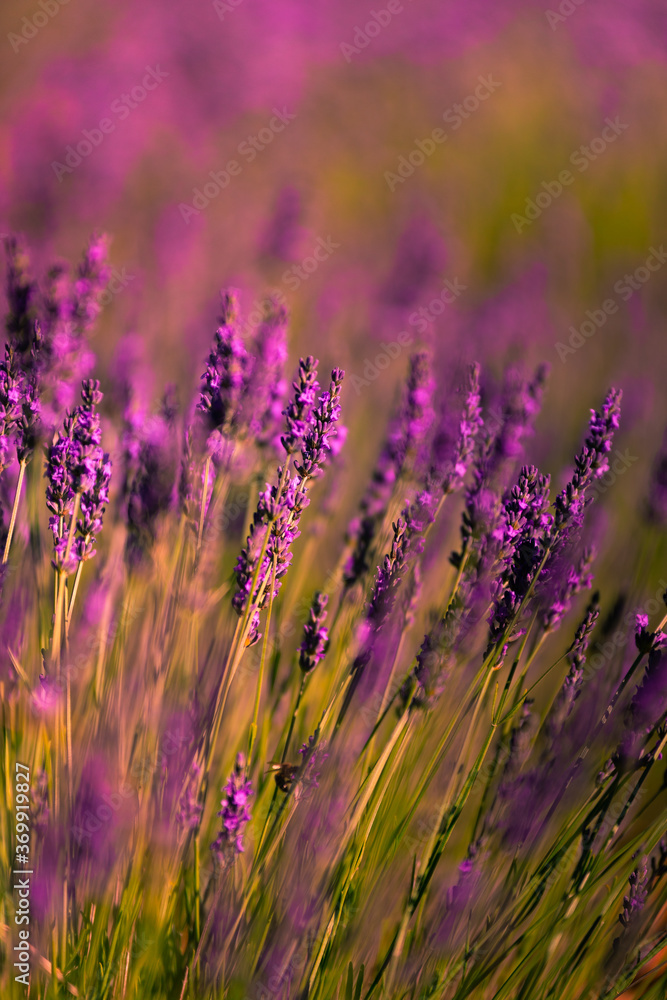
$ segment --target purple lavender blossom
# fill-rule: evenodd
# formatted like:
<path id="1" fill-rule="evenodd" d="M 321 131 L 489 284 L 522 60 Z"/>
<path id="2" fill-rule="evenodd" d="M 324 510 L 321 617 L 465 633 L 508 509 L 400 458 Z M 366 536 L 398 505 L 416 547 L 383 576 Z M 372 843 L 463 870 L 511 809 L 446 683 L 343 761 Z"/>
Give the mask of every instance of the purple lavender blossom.
<path id="1" fill-rule="evenodd" d="M 79 337 L 91 328 L 100 311 L 99 298 L 107 284 L 110 274 L 110 269 L 107 264 L 109 238 L 105 235 L 94 234 L 78 268 L 72 294 L 72 318 L 75 329 Z"/>
<path id="2" fill-rule="evenodd" d="M 328 390 L 321 395 L 318 407 L 313 412 L 312 418 L 301 447 L 301 461 L 295 461 L 294 466 L 304 482 L 320 475 L 329 452 L 331 451 L 331 439 L 335 437 L 341 412 L 340 399 L 341 389 L 344 373 L 341 368 L 334 368 L 331 373 L 331 381 Z"/>
<path id="3" fill-rule="evenodd" d="M 17 427 L 17 457 L 20 462 L 26 462 L 30 460 L 41 434 L 41 397 L 43 386 L 40 369 L 40 360 L 43 343 L 40 324 L 35 321 L 29 356 L 23 363 L 24 372 L 23 387 L 23 393 L 21 403 L 22 412 Z"/>
<path id="4" fill-rule="evenodd" d="M 548 512 L 549 502 L 549 477 L 540 474 L 535 467 L 524 467 L 521 471 L 517 484 L 509 493 L 505 500 L 501 529 L 500 558 L 506 567 L 495 585 L 494 604 L 490 620 L 490 637 L 487 655 L 502 637 L 511 638 L 506 633 L 519 612 L 532 586 L 544 555 L 552 524 L 552 517 Z"/>
<path id="5" fill-rule="evenodd" d="M 594 481 L 604 475 L 609 468 L 608 457 L 614 433 L 620 422 L 620 403 L 622 395 L 620 390 L 610 389 L 600 412 L 592 410 L 588 434 L 581 452 L 575 457 L 575 469 L 572 479 L 556 498 L 555 505 L 555 532 L 564 539 L 571 530 L 575 530 L 581 525 L 585 508 L 592 499 L 585 494 Z"/>
<path id="6" fill-rule="evenodd" d="M 511 369 L 506 372 L 501 397 L 500 414 L 491 414 L 488 422 L 495 427 L 492 449 L 490 459 L 489 475 L 495 477 L 506 463 L 521 454 L 523 438 L 532 433 L 534 421 L 540 409 L 545 385 L 549 370 L 547 364 L 539 365 L 532 380 L 528 382 L 524 381 L 517 372 Z"/>
<path id="7" fill-rule="evenodd" d="M 317 380 L 317 369 L 318 361 L 309 355 L 305 360 L 300 358 L 298 380 L 293 383 L 294 394 L 293 398 L 283 412 L 286 419 L 286 431 L 281 440 L 283 447 L 289 456 L 297 451 L 310 427 L 311 417 L 319 388 Z"/>
<path id="8" fill-rule="evenodd" d="M 305 674 L 310 673 L 325 656 L 329 645 L 329 636 L 328 631 L 324 624 L 327 614 L 326 608 L 328 601 L 328 596 L 320 592 L 315 593 L 309 614 L 309 619 L 304 627 L 304 638 L 298 650 L 299 654 L 299 664 L 301 671 Z"/>
<path id="9" fill-rule="evenodd" d="M 301 438 L 301 457 L 293 462 L 297 475 L 291 475 L 283 468 L 278 469 L 278 483 L 267 487 L 260 496 L 246 544 L 237 561 L 235 570 L 238 588 L 231 604 L 240 616 L 245 612 L 249 600 L 256 604 L 251 621 L 249 642 L 257 641 L 259 612 L 279 590 L 281 577 L 287 572 L 292 558 L 291 546 L 299 534 L 299 523 L 302 511 L 309 503 L 307 492 L 310 480 L 319 476 L 330 453 L 330 442 L 340 415 L 340 392 L 344 374 L 341 369 L 333 369 L 329 390 L 323 393 L 307 424 L 301 429 L 304 414 L 310 405 L 304 395 L 309 396 L 317 379 L 313 358 L 299 364 L 304 378 L 294 384 L 295 398 L 286 411 L 288 433 L 282 440 L 286 450 L 297 438 Z M 257 582 L 257 591 L 251 595 L 252 583 L 263 546 L 265 551 Z M 276 584 L 271 595 L 270 579 L 275 576 Z"/>
<path id="10" fill-rule="evenodd" d="M 590 567 L 596 556 L 594 549 L 588 548 L 583 553 L 576 566 L 569 564 L 564 580 L 552 598 L 542 614 L 541 623 L 545 631 L 552 631 L 556 629 L 571 607 L 573 599 L 581 590 L 591 588 L 593 577 L 590 571 Z"/>
<path id="11" fill-rule="evenodd" d="M 470 367 L 469 380 L 469 385 L 459 425 L 459 434 L 455 449 L 455 453 L 451 469 L 445 476 L 443 483 L 443 492 L 446 496 L 461 488 L 472 459 L 478 434 L 483 424 L 481 413 L 479 378 L 480 367 L 477 363 Z"/>
<path id="12" fill-rule="evenodd" d="M 568 658 L 570 666 L 561 688 L 555 699 L 545 723 L 550 752 L 560 735 L 579 695 L 584 678 L 584 669 L 590 637 L 600 614 L 598 594 L 594 594 L 584 617 L 576 630 L 574 642 L 568 653 Z"/>
<path id="13" fill-rule="evenodd" d="M 241 403 L 246 384 L 249 361 L 248 355 L 240 335 L 238 320 L 239 311 L 237 292 L 231 289 L 221 294 L 222 306 L 220 325 L 216 331 L 214 343 L 209 355 L 205 371 L 201 378 L 204 383 L 197 406 L 198 410 L 206 415 L 209 432 L 216 432 L 233 436 L 239 429 Z"/>
<path id="14" fill-rule="evenodd" d="M 631 874 L 629 878 L 629 892 L 624 898 L 623 910 L 618 919 L 626 929 L 638 918 L 645 904 L 647 897 L 648 867 L 648 858 L 643 858 L 640 863 Z"/>
<path id="15" fill-rule="evenodd" d="M 243 754 L 239 753 L 233 770 L 224 789 L 224 796 L 221 802 L 222 809 L 217 814 L 222 820 L 221 828 L 217 838 L 211 845 L 211 850 L 219 864 L 224 868 L 230 867 L 236 856 L 244 851 L 244 830 L 251 817 L 248 802 L 253 793 L 251 781 L 245 778 L 245 759 Z"/>
<path id="16" fill-rule="evenodd" d="M 176 470 L 173 458 L 175 434 L 173 404 L 169 388 L 164 396 L 159 413 L 144 421 L 137 436 L 137 451 L 133 469 L 127 487 L 127 510 L 128 532 L 126 555 L 130 564 L 137 565 L 144 557 L 149 555 L 157 537 L 158 519 L 172 508 Z"/>
<path id="17" fill-rule="evenodd" d="M 25 380 L 17 365 L 17 360 L 13 349 L 6 344 L 4 360 L 0 364 L 0 475 L 11 462 L 10 449 L 16 436 L 17 428 L 22 416 L 22 407 L 25 396 Z"/>
<path id="18" fill-rule="evenodd" d="M 663 647 L 667 641 L 667 638 L 662 631 L 651 632 L 649 628 L 649 619 L 647 614 L 643 613 L 637 613 L 635 617 L 635 641 L 638 651 L 643 654 L 649 653 L 654 649 L 659 649 Z"/>
<path id="19" fill-rule="evenodd" d="M 612 756 L 598 776 L 598 783 L 602 783 L 613 775 L 624 773 L 636 766 L 645 754 L 645 737 L 651 732 L 667 708 L 667 637 L 661 632 L 651 634 L 647 633 L 642 641 L 646 643 L 646 636 L 650 636 L 651 644 L 648 654 L 648 661 L 644 675 L 625 713 L 624 720 L 625 728 L 619 744 Z"/>
<path id="20" fill-rule="evenodd" d="M 103 515 L 108 499 L 108 488 L 111 472 L 111 461 L 100 445 L 101 433 L 99 417 L 96 408 L 102 398 L 97 380 L 87 380 L 82 383 L 82 404 L 66 416 L 62 432 L 58 433 L 48 451 L 46 476 L 48 481 L 46 493 L 47 506 L 51 514 L 49 521 L 54 540 L 54 567 L 69 573 L 78 563 L 94 556 L 95 537 L 101 528 Z M 80 517 L 75 526 L 70 526 L 76 495 L 80 496 Z M 71 530 L 75 530 L 76 536 L 69 537 Z"/>
<path id="21" fill-rule="evenodd" d="M 74 394 L 74 386 L 92 367 L 94 356 L 86 347 L 85 339 L 100 310 L 99 298 L 107 283 L 110 272 L 106 262 L 108 242 L 105 236 L 93 236 L 78 268 L 75 279 L 71 281 L 66 264 L 55 264 L 48 273 L 46 289 L 41 306 L 43 342 L 40 364 L 42 380 L 52 389 L 52 399 L 47 414 L 47 422 L 53 424 L 64 407 L 72 406 Z"/>
<path id="22" fill-rule="evenodd" d="M 34 302 L 36 286 L 30 275 L 30 259 L 25 247 L 17 238 L 12 236 L 6 240 L 7 263 L 7 277 L 6 288 L 8 304 L 8 313 L 6 323 L 8 342 L 21 357 L 29 352 L 34 324 Z"/>
<path id="23" fill-rule="evenodd" d="M 360 581 L 370 569 L 373 547 L 378 530 L 384 519 L 394 489 L 407 470 L 416 443 L 424 436 L 432 415 L 432 403 L 433 385 L 429 355 L 425 352 L 418 352 L 412 355 L 402 403 L 397 416 L 393 421 L 368 487 L 360 505 L 360 515 L 349 524 L 348 539 L 352 549 L 344 567 L 344 580 L 348 589 Z"/>
<path id="24" fill-rule="evenodd" d="M 246 407 L 250 410 L 248 418 L 249 431 L 260 447 L 272 446 L 277 450 L 280 445 L 279 429 L 285 402 L 287 386 L 284 372 L 288 354 L 287 345 L 287 311 L 276 299 L 269 299 L 265 307 L 265 316 L 258 329 L 252 346 L 253 362 L 247 385 Z"/>

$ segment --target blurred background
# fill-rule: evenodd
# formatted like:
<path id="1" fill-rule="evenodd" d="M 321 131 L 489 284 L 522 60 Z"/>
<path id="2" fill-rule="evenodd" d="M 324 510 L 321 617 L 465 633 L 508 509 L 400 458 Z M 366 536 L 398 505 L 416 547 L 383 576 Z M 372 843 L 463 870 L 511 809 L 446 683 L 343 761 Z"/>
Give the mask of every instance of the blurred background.
<path id="1" fill-rule="evenodd" d="M 667 241 L 667 8 L 661 0 L 553 0 L 553 4 L 523 0 L 379 0 L 376 5 L 339 0 L 269 2 L 265 0 L 121 0 L 105 6 L 90 0 L 13 0 L 0 11 L 2 106 L 0 130 L 0 232 L 25 234 L 39 274 L 59 256 L 77 261 L 92 230 L 109 232 L 115 277 L 94 335 L 98 377 L 104 382 L 131 334 L 141 334 L 146 364 L 154 371 L 155 394 L 170 380 L 191 398 L 214 330 L 221 286 L 240 287 L 248 330 L 258 323 L 265 294 L 281 295 L 291 311 L 291 354 L 311 352 L 348 370 L 344 419 L 372 461 L 413 344 L 430 343 L 445 384 L 465 361 L 476 359 L 495 377 L 508 361 L 529 368 L 545 360 L 553 368 L 531 458 L 546 463 L 559 480 L 581 438 L 589 406 L 598 406 L 610 382 L 625 389 L 621 445 L 638 458 L 614 487 L 616 517 L 634 516 L 665 427 L 667 356 L 662 316 L 667 289 L 661 240 Z"/>

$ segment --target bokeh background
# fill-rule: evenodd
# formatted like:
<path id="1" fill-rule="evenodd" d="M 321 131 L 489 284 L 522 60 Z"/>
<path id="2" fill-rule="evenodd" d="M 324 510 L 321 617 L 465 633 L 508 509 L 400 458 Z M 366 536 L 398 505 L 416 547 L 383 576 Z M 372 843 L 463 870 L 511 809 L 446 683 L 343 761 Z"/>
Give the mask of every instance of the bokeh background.
<path id="1" fill-rule="evenodd" d="M 338 0 L 229 0 L 118 0 L 114 3 L 13 0 L 0 9 L 2 108 L 0 131 L 0 231 L 25 233 L 39 272 L 60 255 L 76 261 L 93 229 L 110 233 L 118 290 L 104 307 L 94 338 L 98 378 L 109 378 L 130 334 L 141 334 L 145 362 L 154 372 L 155 393 L 169 380 L 191 396 L 214 329 L 219 288 L 239 286 L 250 328 L 260 318 L 258 305 L 267 291 L 284 297 L 291 311 L 291 354 L 311 351 L 348 371 L 345 418 L 371 462 L 407 363 L 407 342 L 430 341 L 444 381 L 464 361 L 477 359 L 494 375 L 509 361 L 530 366 L 546 360 L 553 370 L 531 458 L 548 462 L 554 474 L 571 460 L 588 413 L 612 381 L 625 390 L 622 444 L 640 457 L 614 489 L 614 516 L 626 518 L 635 510 L 666 420 L 665 266 L 626 292 L 617 289 L 667 237 L 667 9 L 661 0 L 562 0 L 554 3 L 513 0 L 395 0 L 388 6 Z M 557 348 L 610 298 L 617 308 L 590 337 L 565 354 Z M 233 159 L 240 171 L 196 213 L 185 207 Z M 410 172 L 404 163 L 440 127 L 447 137 Z M 103 138 L 80 161 L 67 150 L 85 140 L 84 130 Z M 574 178 L 557 198 L 544 194 L 566 168 Z M 479 102 L 473 96 L 481 78 L 493 81 L 492 93 Z M 618 124 L 613 142 L 599 141 L 608 119 Z M 149 67 L 159 81 L 151 91 L 141 89 Z M 288 123 L 272 132 L 276 108 Z M 114 130 L 95 133 L 105 117 Z"/>

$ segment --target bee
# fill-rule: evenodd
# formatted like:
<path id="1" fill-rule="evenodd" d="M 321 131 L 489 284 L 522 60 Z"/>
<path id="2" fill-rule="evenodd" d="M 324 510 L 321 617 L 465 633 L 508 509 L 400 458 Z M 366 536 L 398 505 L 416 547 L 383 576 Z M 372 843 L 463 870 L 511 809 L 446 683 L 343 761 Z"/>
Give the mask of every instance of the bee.
<path id="1" fill-rule="evenodd" d="M 299 765 L 287 763 L 279 763 L 271 760 L 268 765 L 268 771 L 274 773 L 276 785 L 280 791 L 286 793 L 290 791 L 295 776 L 299 769 Z"/>

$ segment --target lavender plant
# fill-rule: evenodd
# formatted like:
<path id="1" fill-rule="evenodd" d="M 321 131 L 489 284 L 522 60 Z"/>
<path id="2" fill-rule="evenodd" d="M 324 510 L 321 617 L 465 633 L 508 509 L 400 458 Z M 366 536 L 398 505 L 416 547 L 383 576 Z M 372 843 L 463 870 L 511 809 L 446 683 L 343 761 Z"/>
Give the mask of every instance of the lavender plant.
<path id="1" fill-rule="evenodd" d="M 479 363 L 459 372 L 460 397 L 448 394 L 431 352 L 419 348 L 408 361 L 403 395 L 373 465 L 354 458 L 359 433 L 340 367 L 320 388 L 320 364 L 311 356 L 300 359 L 290 393 L 286 382 L 288 314 L 272 300 L 254 337 L 245 335 L 239 294 L 225 290 L 212 348 L 182 410 L 169 388 L 155 412 L 124 387 L 119 405 L 81 370 L 92 363 L 86 345 L 105 278 L 107 242 L 95 237 L 72 281 L 61 264 L 39 285 L 17 240 L 8 242 L 6 349 L 0 372 L 0 473 L 7 504 L 1 618 L 3 661 L 2 865 L 8 874 L 30 863 L 29 996 L 39 998 L 217 998 L 249 997 L 549 1000 L 618 996 L 658 980 L 666 947 L 665 748 L 667 741 L 667 646 L 664 579 L 653 597 L 665 550 L 661 510 L 664 449 L 643 457 L 653 470 L 648 501 L 636 505 L 654 541 L 652 568 L 630 540 L 592 538 L 590 512 L 620 430 L 621 390 L 611 389 L 591 418 L 560 490 L 531 460 L 531 438 L 544 439 L 539 417 L 547 371 L 526 379 L 511 369 L 497 382 Z M 2 991 L 9 998 L 26 995 L 12 964 L 21 905 L 9 879 L 2 900 Z M 116 476 L 109 455 L 117 440 L 122 474 Z M 626 583 L 620 622 L 616 576 Z M 246 509 L 225 517 L 240 494 Z M 29 791 L 17 792 L 16 764 Z M 345 448 L 344 412 L 352 430 Z"/>

